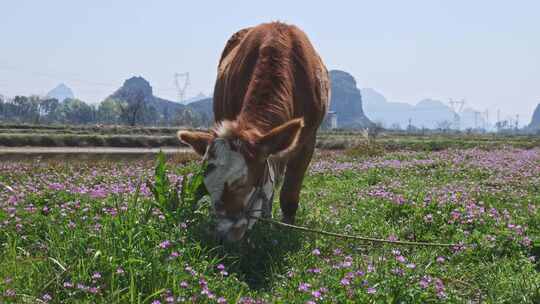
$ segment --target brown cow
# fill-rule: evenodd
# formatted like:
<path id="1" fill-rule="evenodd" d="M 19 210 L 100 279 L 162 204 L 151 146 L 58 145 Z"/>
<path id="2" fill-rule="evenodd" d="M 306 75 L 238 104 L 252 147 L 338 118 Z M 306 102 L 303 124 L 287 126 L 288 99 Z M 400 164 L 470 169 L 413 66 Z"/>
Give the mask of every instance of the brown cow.
<path id="1" fill-rule="evenodd" d="M 203 155 L 208 164 L 204 182 L 211 196 L 217 218 L 217 230 L 220 235 L 230 240 L 240 240 L 259 216 L 270 216 L 275 177 L 280 181 L 284 177 L 280 198 L 280 202 L 284 223 L 294 223 L 302 182 L 314 150 L 317 131 L 328 109 L 330 89 L 327 69 L 303 31 L 295 26 L 275 22 L 244 29 L 234 34 L 227 43 L 220 59 L 213 100 L 215 127 L 209 132 L 178 131 L 178 136 L 181 141 L 191 145 L 198 154 Z M 270 202 L 270 207 L 264 206 L 265 200 Z"/>

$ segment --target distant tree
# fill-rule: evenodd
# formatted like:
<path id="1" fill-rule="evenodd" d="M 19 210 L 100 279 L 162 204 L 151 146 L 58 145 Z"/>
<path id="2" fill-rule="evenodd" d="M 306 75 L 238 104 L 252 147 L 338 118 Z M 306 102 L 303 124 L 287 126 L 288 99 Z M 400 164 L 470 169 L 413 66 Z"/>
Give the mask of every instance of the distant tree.
<path id="1" fill-rule="evenodd" d="M 95 109 L 91 106 L 80 100 L 76 99 L 65 99 L 61 104 L 60 111 L 60 115 L 62 122 L 66 123 L 77 124 L 86 124 L 95 122 Z"/>
<path id="2" fill-rule="evenodd" d="M 503 120 L 505 121 L 498 121 L 495 125 L 497 132 L 507 132 L 510 128 L 511 130 L 511 125 L 509 121 L 507 120 Z"/>
<path id="3" fill-rule="evenodd" d="M 18 109 L 14 102 L 14 100 L 6 97 L 3 97 L 2 108 L 0 114 L 3 121 L 10 122 L 18 121 Z"/>
<path id="4" fill-rule="evenodd" d="M 122 109 L 122 105 L 123 101 L 111 98 L 108 98 L 100 103 L 97 110 L 97 121 L 101 123 L 108 124 L 117 124 L 121 122 Z"/>
<path id="5" fill-rule="evenodd" d="M 52 123 L 57 122 L 61 119 L 60 108 L 60 102 L 55 98 L 48 98 L 40 100 L 39 105 L 39 114 L 41 118 L 41 122 L 48 123 Z"/>
<path id="6" fill-rule="evenodd" d="M 6 101 L 7 101 L 5 97 L 4 96 L 0 94 L 0 120 L 4 120 L 5 118 L 5 113 L 7 109 L 7 105 Z"/>
<path id="7" fill-rule="evenodd" d="M 146 106 L 145 97 L 144 93 L 142 91 L 138 91 L 130 94 L 127 98 L 126 102 L 120 104 L 121 114 L 121 120 L 125 123 L 131 126 L 135 126 L 137 123 L 141 124 L 144 120 L 144 114 Z"/>
<path id="8" fill-rule="evenodd" d="M 39 97 L 35 96 L 28 97 L 24 96 L 16 96 L 13 100 L 13 104 L 14 108 L 12 110 L 13 117 L 15 121 L 27 123 L 39 123 L 39 112 L 38 107 L 39 101 Z"/>

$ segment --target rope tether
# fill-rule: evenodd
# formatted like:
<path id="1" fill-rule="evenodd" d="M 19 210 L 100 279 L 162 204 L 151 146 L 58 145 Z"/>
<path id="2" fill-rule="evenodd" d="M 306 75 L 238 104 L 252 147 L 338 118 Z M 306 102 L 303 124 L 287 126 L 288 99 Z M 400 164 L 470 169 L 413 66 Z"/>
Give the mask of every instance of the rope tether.
<path id="1" fill-rule="evenodd" d="M 397 241 L 390 240 L 373 238 L 369 237 L 349 235 L 330 232 L 303 227 L 284 223 L 276 220 L 259 217 L 257 219 L 265 222 L 277 225 L 288 228 L 306 232 L 315 233 L 323 235 L 346 239 L 351 239 L 374 243 L 388 243 L 397 245 L 420 246 L 452 247 L 459 246 L 458 244 L 442 243 L 417 242 L 411 241 L 403 241 L 395 240 Z"/>

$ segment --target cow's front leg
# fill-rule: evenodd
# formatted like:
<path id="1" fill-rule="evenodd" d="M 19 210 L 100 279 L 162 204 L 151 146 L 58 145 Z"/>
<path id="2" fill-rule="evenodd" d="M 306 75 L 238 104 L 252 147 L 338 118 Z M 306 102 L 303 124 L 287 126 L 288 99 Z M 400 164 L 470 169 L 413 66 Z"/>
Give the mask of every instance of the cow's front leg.
<path id="1" fill-rule="evenodd" d="M 280 205 L 282 212 L 282 220 L 284 223 L 293 224 L 295 223 L 295 218 L 299 203 L 299 198 L 303 180 L 312 157 L 315 145 L 315 137 L 313 140 L 309 142 L 296 154 L 288 160 L 283 184 L 280 195 Z"/>

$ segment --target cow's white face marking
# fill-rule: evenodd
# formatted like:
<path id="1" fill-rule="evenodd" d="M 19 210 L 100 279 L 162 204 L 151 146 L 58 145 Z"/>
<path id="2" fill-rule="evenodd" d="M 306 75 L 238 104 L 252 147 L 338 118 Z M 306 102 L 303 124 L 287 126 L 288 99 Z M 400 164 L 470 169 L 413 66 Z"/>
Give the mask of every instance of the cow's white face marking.
<path id="1" fill-rule="evenodd" d="M 243 155 L 239 152 L 232 149 L 231 144 L 228 140 L 221 138 L 216 138 L 209 146 L 205 158 L 207 162 L 207 171 L 204 179 L 204 183 L 211 197 L 217 217 L 217 227 L 218 233 L 225 236 L 229 239 L 235 241 L 241 239 L 248 227 L 249 220 L 244 217 L 239 217 L 228 215 L 224 207 L 223 196 L 225 189 L 225 183 L 229 186 L 234 185 L 245 185 L 248 181 L 248 168 L 247 163 Z M 239 198 L 244 209 L 247 205 L 250 197 L 253 190 L 244 198 Z"/>
<path id="2" fill-rule="evenodd" d="M 244 156 L 240 153 L 231 149 L 230 144 L 224 139 L 218 138 L 212 142 L 206 156 L 207 166 L 207 172 L 204 179 L 205 185 L 211 196 L 214 203 L 220 201 L 222 197 L 226 182 L 230 185 L 238 182 L 247 181 L 248 169 Z"/>
<path id="3" fill-rule="evenodd" d="M 258 218 L 262 216 L 270 216 L 275 180 L 273 170 L 268 166 L 268 171 L 259 173 L 268 175 L 264 178 L 264 184 L 257 185 L 249 184 L 248 173 L 248 165 L 243 154 L 237 151 L 232 145 L 237 143 L 218 137 L 208 147 L 205 156 L 207 167 L 205 174 L 204 183 L 211 197 L 217 221 L 217 233 L 229 240 L 237 241 L 242 238 L 247 230 L 252 228 Z"/>

